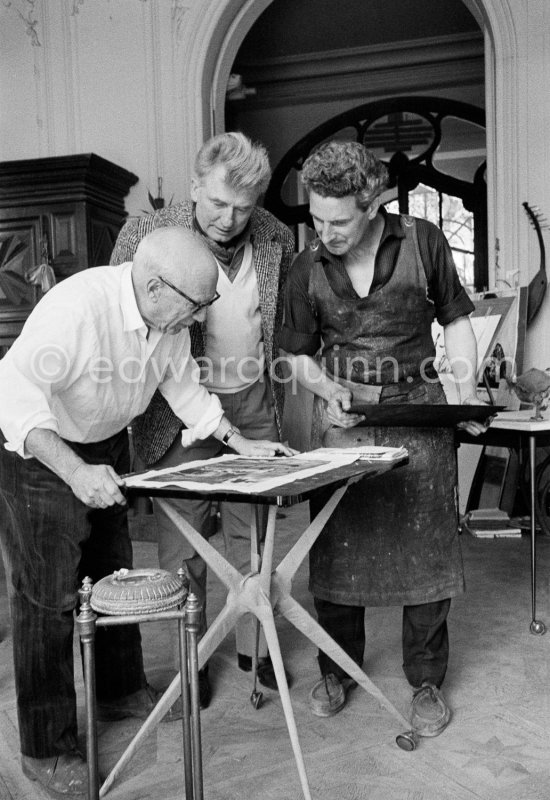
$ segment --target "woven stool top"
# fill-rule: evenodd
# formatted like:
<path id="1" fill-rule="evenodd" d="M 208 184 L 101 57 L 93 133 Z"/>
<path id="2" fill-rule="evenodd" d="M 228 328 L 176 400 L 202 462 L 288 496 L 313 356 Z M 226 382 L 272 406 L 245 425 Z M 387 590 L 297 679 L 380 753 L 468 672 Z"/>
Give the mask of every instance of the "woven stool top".
<path id="1" fill-rule="evenodd" d="M 92 608 L 99 613 L 111 615 L 145 614 L 169 610 L 178 606 L 185 601 L 188 591 L 188 581 L 165 570 L 157 568 L 143 568 L 139 569 L 121 569 L 99 580 L 93 587 L 90 602 Z"/>

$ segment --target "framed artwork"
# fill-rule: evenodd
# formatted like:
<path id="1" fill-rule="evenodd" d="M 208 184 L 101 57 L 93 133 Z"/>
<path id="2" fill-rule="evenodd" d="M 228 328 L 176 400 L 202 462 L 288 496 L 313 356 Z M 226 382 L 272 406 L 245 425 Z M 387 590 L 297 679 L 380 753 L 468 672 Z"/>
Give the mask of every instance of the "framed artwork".
<path id="1" fill-rule="evenodd" d="M 525 341 L 527 306 L 527 288 L 521 287 L 512 293 L 502 294 L 487 294 L 473 298 L 475 308 L 470 317 L 477 343 L 478 369 L 478 394 L 489 403 L 517 409 L 519 402 L 514 394 L 510 392 L 506 379 L 522 373 Z M 431 329 L 436 349 L 435 367 L 442 383 L 449 403 L 459 403 L 450 365 L 445 351 L 443 328 L 435 321 Z"/>
<path id="2" fill-rule="evenodd" d="M 486 402 L 513 410 L 519 408 L 520 401 L 510 389 L 506 380 L 523 371 L 527 313 L 527 287 L 521 287 L 505 294 L 486 294 L 472 298 L 475 308 L 470 317 L 476 338 L 478 357 L 478 396 Z M 509 451 L 504 448 L 484 448 L 471 444 L 462 444 L 458 450 L 459 504 L 460 514 L 473 507 L 498 506 L 506 489 L 510 484 L 510 476 L 513 471 Z M 458 396 L 444 346 L 443 329 L 435 322 L 432 330 L 436 351 L 435 364 L 449 403 L 458 403 Z"/>
<path id="3" fill-rule="evenodd" d="M 510 389 L 506 380 L 522 373 L 523 367 L 527 321 L 527 308 L 528 292 L 527 287 L 521 287 L 513 292 L 502 295 L 486 295 L 473 299 L 475 306 L 471 319 L 478 345 L 478 395 L 487 402 L 514 410 L 519 408 L 520 400 Z M 517 460 L 507 448 L 497 447 L 481 447 L 471 444 L 462 444 L 458 450 L 459 506 L 460 513 L 475 508 L 499 507 L 510 512 L 514 503 L 517 472 Z M 443 374 L 442 382 L 446 392 L 455 392 L 454 385 L 449 375 Z"/>

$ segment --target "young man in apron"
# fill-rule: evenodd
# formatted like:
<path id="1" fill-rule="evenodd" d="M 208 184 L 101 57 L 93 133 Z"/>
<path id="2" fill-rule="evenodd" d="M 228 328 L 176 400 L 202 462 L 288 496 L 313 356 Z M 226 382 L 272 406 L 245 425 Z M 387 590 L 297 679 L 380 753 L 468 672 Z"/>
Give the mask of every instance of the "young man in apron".
<path id="1" fill-rule="evenodd" d="M 290 272 L 286 292 L 285 321 L 281 344 L 289 356 L 295 379 L 315 394 L 311 446 L 355 446 L 360 416 L 349 411 L 352 403 L 390 403 L 445 404 L 445 396 L 433 367 L 434 349 L 430 327 L 435 317 L 444 328 L 446 350 L 453 369 L 461 403 L 476 403 L 476 342 L 468 315 L 474 308 L 458 278 L 451 251 L 440 229 L 425 220 L 390 214 L 380 207 L 379 197 L 389 179 L 385 166 L 359 143 L 329 141 L 306 159 L 301 178 L 309 194 L 310 210 L 318 238 L 298 256 Z M 360 666 L 365 648 L 364 607 L 399 605 L 403 606 L 403 670 L 413 689 L 411 722 L 420 735 L 437 735 L 447 727 L 451 712 L 440 690 L 447 668 L 449 649 L 447 619 L 451 598 L 465 591 L 458 535 L 456 455 L 452 428 L 361 427 L 361 443 L 407 447 L 409 464 L 391 473 L 351 486 L 310 552 L 310 586 L 320 624 Z M 330 716 L 345 706 L 347 690 L 356 684 L 323 652 L 318 653 L 322 677 L 310 694 L 310 706 L 317 715 Z M 325 502 L 321 497 L 312 506 L 312 514 Z M 468 422 L 468 430 L 479 431 L 477 424 Z"/>

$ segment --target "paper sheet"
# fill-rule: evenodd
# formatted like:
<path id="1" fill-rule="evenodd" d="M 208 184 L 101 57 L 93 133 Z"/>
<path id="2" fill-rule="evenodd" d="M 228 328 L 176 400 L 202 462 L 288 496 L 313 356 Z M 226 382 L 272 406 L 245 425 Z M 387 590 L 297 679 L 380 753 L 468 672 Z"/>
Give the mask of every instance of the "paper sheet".
<path id="1" fill-rule="evenodd" d="M 363 447 L 344 449 L 323 448 L 289 457 L 254 458 L 237 455 L 226 455 L 212 459 L 195 461 L 159 470 L 152 470 L 125 477 L 127 487 L 158 487 L 175 486 L 183 489 L 222 492 L 227 490 L 254 493 L 265 491 L 353 463 L 358 460 L 389 461 L 407 457 L 404 448 Z"/>

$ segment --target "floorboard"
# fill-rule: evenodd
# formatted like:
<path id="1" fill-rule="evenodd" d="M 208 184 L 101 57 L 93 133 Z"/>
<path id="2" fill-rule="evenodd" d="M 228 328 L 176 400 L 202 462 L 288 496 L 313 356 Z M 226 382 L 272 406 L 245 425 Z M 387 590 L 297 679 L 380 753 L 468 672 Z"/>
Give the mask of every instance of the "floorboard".
<path id="1" fill-rule="evenodd" d="M 332 719 L 319 719 L 308 711 L 307 695 L 318 674 L 315 649 L 283 619 L 277 624 L 286 665 L 294 677 L 291 695 L 314 800 L 547 800 L 550 795 L 550 761 L 548 754 L 550 727 L 548 636 L 530 635 L 530 553 L 528 536 L 513 540 L 477 540 L 465 534 L 462 539 L 468 593 L 453 602 L 450 619 L 451 659 L 444 690 L 454 714 L 446 733 L 434 739 L 422 739 L 416 752 L 404 753 L 394 743 L 400 725 L 363 690 L 354 689 L 344 710 Z M 299 800 L 302 796 L 278 694 L 264 689 L 264 705 L 256 711 L 250 703 L 251 677 L 237 669 L 233 638 L 229 637 L 211 659 L 210 670 L 214 694 L 211 706 L 202 714 L 205 800 Z M 108 795 L 115 800 L 179 800 L 183 797 L 181 731 L 179 723 L 163 724 L 146 740 Z M 0 740 L 0 800 L 41 800 L 45 795 L 20 772 L 11 649 L 4 574 L 0 577 Z M 367 648 L 365 668 L 371 678 L 403 714 L 407 716 L 411 693 L 401 669 L 401 612 L 399 608 L 370 609 L 367 614 Z M 150 682 L 165 686 L 170 677 L 165 660 L 175 628 L 167 625 L 142 625 L 145 659 Z M 137 729 L 138 723 L 125 721 L 100 725 L 100 769 L 109 771 Z M 538 536 L 538 615 L 550 625 L 549 588 L 550 538 Z M 153 517 L 141 516 L 132 521 L 135 536 L 147 529 L 147 541 L 134 541 L 136 567 L 157 564 Z M 306 507 L 300 506 L 282 514 L 277 527 L 277 550 L 283 554 L 305 524 Z M 209 576 L 209 618 L 223 606 L 224 593 L 215 576 Z M 311 611 L 312 605 L 307 589 L 307 568 L 305 564 L 296 575 L 294 594 Z M 79 726 L 84 730 L 82 676 L 78 666 Z"/>

